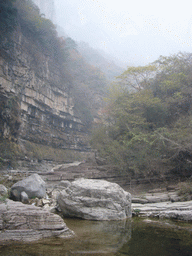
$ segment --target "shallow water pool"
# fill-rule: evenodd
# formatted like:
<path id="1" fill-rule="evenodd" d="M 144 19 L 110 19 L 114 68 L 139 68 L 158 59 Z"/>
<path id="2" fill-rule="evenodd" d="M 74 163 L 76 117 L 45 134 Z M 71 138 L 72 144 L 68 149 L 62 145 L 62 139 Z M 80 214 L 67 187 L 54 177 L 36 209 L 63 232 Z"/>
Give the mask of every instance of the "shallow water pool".
<path id="1" fill-rule="evenodd" d="M 76 235 L 74 238 L 64 239 L 55 238 L 42 240 L 37 243 L 23 244 L 19 244 L 17 243 L 0 247 L 0 256 L 18 256 L 22 255 L 29 256 L 38 256 L 43 255 L 58 256 L 62 255 L 69 256 L 73 255 L 110 256 L 121 256 L 125 255 L 134 256 L 192 256 L 192 224 L 177 222 L 132 218 L 131 220 L 123 221 L 88 221 L 76 219 L 65 219 L 67 226 L 74 231 Z"/>

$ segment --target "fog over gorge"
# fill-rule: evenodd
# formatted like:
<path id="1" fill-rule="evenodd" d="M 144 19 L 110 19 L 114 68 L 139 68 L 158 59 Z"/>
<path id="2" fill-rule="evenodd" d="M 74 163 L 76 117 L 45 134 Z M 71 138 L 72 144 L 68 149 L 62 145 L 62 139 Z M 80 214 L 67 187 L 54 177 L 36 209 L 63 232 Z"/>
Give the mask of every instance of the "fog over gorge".
<path id="1" fill-rule="evenodd" d="M 189 0 L 168 1 L 92 0 L 0 0 L 0 255 L 34 255 L 52 255 L 149 256 L 192 256 L 192 67 L 192 13 Z"/>
<path id="2" fill-rule="evenodd" d="M 53 17 L 53 21 L 64 29 L 65 33 L 78 42 L 81 41 L 87 42 L 91 47 L 103 50 L 112 56 L 126 65 L 143 65 L 155 60 L 161 55 L 168 55 L 176 53 L 180 51 L 191 52 L 192 48 L 192 17 L 190 9 L 190 0 L 178 1 L 154 1 L 148 0 L 144 1 L 138 0 L 134 1 L 124 0 L 115 0 L 111 1 L 107 0 L 72 0 L 68 1 L 58 0 L 50 0 L 45 3 L 55 8 Z M 37 3 L 43 1 L 33 0 Z"/>

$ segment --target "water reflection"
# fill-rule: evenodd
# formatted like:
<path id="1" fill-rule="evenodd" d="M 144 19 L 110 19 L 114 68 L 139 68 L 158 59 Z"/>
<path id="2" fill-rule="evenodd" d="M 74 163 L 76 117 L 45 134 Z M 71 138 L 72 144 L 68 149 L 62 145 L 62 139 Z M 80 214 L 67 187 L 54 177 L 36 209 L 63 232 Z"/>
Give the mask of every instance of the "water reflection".
<path id="1" fill-rule="evenodd" d="M 88 255 L 101 254 L 99 255 L 105 254 L 109 254 L 117 252 L 121 247 L 131 239 L 131 220 L 123 221 L 89 221 L 91 222 L 83 221 L 79 221 L 78 223 L 72 222 L 71 223 L 67 222 L 68 227 L 75 231 L 76 235 L 81 239 L 77 248 L 73 249 L 73 254 L 78 255 L 84 255 L 84 254 Z M 82 246 L 83 243 L 83 248 Z"/>
<path id="2" fill-rule="evenodd" d="M 131 220 L 117 221 L 89 221 L 74 219 L 67 219 L 65 221 L 68 227 L 74 231 L 76 235 L 75 237 L 66 240 L 57 238 L 44 240 L 37 243 L 20 245 L 22 244 L 13 244 L 10 246 L 5 247 L 0 247 L 0 255 L 8 256 L 18 256 L 23 255 L 27 256 L 46 255 L 57 256 L 64 255 L 68 256 L 73 255 L 111 255 L 115 255 L 131 238 Z"/>
<path id="3" fill-rule="evenodd" d="M 192 224 L 190 223 L 174 222 L 165 220 L 159 221 L 152 221 L 148 220 L 147 222 L 135 219 L 134 220 L 132 231 L 132 236 L 129 242 L 124 244 L 119 251 L 114 255 L 119 256 L 126 256 L 124 255 L 131 256 L 192 256 Z"/>
<path id="4" fill-rule="evenodd" d="M 192 256 L 192 223 L 185 223 L 162 220 L 146 220 L 134 218 L 132 220 L 124 221 L 89 221 L 74 219 L 69 219 L 65 220 L 69 228 L 73 230 L 76 234 L 75 238 L 65 239 L 49 239 L 43 240 L 37 243 L 25 244 L 13 244 L 9 246 L 0 246 L 0 255 L 4 256 L 75 256 L 88 255 L 95 256 L 145 256 Z"/>

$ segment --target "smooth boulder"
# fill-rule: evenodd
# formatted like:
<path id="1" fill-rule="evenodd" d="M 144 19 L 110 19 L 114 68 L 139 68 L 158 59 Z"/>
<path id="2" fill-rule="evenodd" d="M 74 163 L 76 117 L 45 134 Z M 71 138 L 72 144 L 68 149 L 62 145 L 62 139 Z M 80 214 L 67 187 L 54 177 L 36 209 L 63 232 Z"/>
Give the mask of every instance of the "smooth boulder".
<path id="1" fill-rule="evenodd" d="M 62 212 L 65 217 L 75 217 L 90 220 L 120 220 L 128 218 L 132 216 L 131 209 L 131 195 L 127 192 L 122 189 L 118 184 L 109 182 L 104 180 L 83 179 L 83 178 L 74 181 L 66 188 L 59 193 L 57 201 L 58 205 Z"/>
<path id="2" fill-rule="evenodd" d="M 55 236 L 65 238 L 73 236 L 74 232 L 69 229 L 66 225 L 61 217 L 57 215 L 38 207 L 31 205 L 27 205 L 20 202 L 15 202 L 11 200 L 7 199 L 4 203 L 0 201 L 0 244 L 4 243 L 8 243 L 12 241 L 18 241 L 27 242 L 36 241 L 40 239 Z"/>
<path id="3" fill-rule="evenodd" d="M 11 188 L 10 196 L 11 198 L 12 199 L 16 201 L 21 201 L 21 193 L 24 191 L 27 195 L 29 199 L 37 197 L 38 198 L 42 198 L 46 196 L 46 188 L 45 183 L 41 177 L 37 174 L 34 174 L 14 184 Z"/>

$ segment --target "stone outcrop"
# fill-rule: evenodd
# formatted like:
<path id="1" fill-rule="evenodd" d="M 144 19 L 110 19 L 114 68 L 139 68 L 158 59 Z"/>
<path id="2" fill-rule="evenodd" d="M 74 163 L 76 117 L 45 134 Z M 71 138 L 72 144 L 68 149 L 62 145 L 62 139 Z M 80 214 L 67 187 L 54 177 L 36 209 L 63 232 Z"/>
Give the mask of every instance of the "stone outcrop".
<path id="1" fill-rule="evenodd" d="M 4 203 L 0 203 L 0 243 L 4 243 L 8 242 L 15 241 L 29 242 L 38 240 L 44 238 L 55 236 L 64 237 L 62 238 L 73 236 L 74 234 L 66 225 L 61 217 L 35 206 L 22 204 L 21 202 L 15 202 L 7 199 Z"/>
<path id="2" fill-rule="evenodd" d="M 144 195 L 138 196 L 134 196 L 132 199 L 132 203 L 142 203 L 140 204 L 153 203 L 172 201 L 171 202 L 181 201 L 181 199 L 176 191 L 163 191 L 165 192 L 153 193 L 145 193 Z"/>
<path id="3" fill-rule="evenodd" d="M 38 174 L 34 174 L 14 184 L 11 188 L 10 197 L 15 200 L 18 201 L 23 201 L 21 200 L 27 201 L 26 196 L 27 195 L 29 199 L 37 197 L 38 198 L 42 198 L 46 196 L 46 188 L 45 183 L 42 179 Z M 22 195 L 22 192 L 25 192 L 26 195 Z"/>
<path id="4" fill-rule="evenodd" d="M 70 184 L 66 189 L 62 190 L 58 196 L 58 204 L 64 216 L 81 218 L 91 220 L 118 220 L 125 219 L 131 216 L 131 195 L 123 190 L 119 185 L 102 180 L 84 179 L 77 179 Z"/>
<path id="5" fill-rule="evenodd" d="M 192 201 L 180 202 L 173 202 L 169 201 L 169 202 L 149 203 L 145 204 L 135 203 L 132 204 L 133 214 L 136 215 L 143 217 L 155 217 L 172 219 L 186 221 L 192 221 Z"/>
<path id="6" fill-rule="evenodd" d="M 1 55 L 0 58 L 0 100 L 2 104 L 0 104 L 0 137 L 8 138 L 13 137 L 18 137 L 25 140 L 40 144 L 66 149 L 81 149 L 85 145 L 86 137 L 82 130 L 83 126 L 81 120 L 74 115 L 74 105 L 71 93 L 71 84 L 70 80 L 64 72 L 63 69 L 56 60 L 47 53 L 44 52 L 38 42 L 33 38 L 24 36 L 18 28 L 9 41 L 9 46 L 6 45 L 6 40 L 0 44 Z"/>

